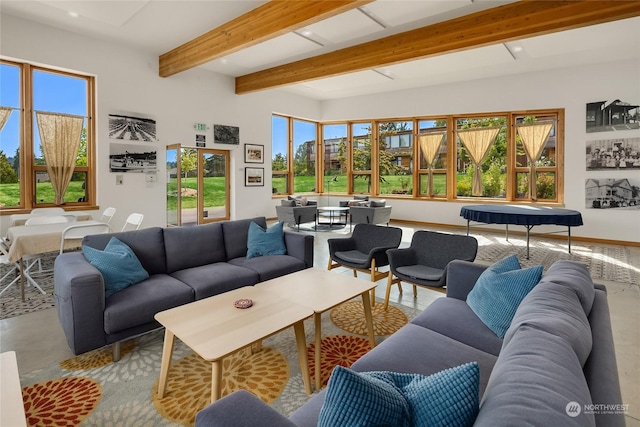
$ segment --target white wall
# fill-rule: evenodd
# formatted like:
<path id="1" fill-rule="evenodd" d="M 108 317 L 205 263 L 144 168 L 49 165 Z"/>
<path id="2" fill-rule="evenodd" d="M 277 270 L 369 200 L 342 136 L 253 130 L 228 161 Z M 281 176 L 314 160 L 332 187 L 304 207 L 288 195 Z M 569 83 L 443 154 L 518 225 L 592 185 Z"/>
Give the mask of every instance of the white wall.
<path id="1" fill-rule="evenodd" d="M 402 117 L 534 109 L 565 108 L 565 207 L 582 212 L 584 226 L 572 229 L 572 236 L 640 242 L 640 209 L 630 210 L 611 210 L 585 209 L 585 179 L 590 178 L 628 178 L 634 176 L 636 183 L 640 178 L 640 171 L 586 171 L 585 158 L 585 141 L 640 136 L 640 130 L 585 133 L 586 103 L 619 99 L 637 105 L 640 101 L 640 63 L 636 60 L 607 63 L 468 82 L 449 85 L 443 85 L 399 92 L 337 100 L 322 101 L 322 120 L 334 120 L 395 117 Z M 460 207 L 469 202 L 453 203 L 425 201 L 394 200 L 388 200 L 393 207 L 393 218 L 406 220 L 447 224 L 466 225 L 466 221 L 459 215 Z M 533 231 L 557 231 L 558 227 L 535 227 Z M 524 227 L 511 227 L 516 230 L 524 231 Z"/>
<path id="2" fill-rule="evenodd" d="M 145 214 L 144 227 L 165 225 L 166 145 L 177 143 L 194 145 L 195 135 L 194 123 L 207 123 L 211 128 L 207 133 L 207 148 L 231 149 L 232 218 L 242 218 L 261 215 L 275 216 L 271 202 L 270 168 L 268 162 L 265 166 L 265 187 L 244 187 L 244 143 L 264 144 L 266 159 L 271 158 L 271 113 L 278 112 L 313 118 L 320 117 L 319 102 L 281 91 L 274 91 L 238 96 L 234 92 L 234 79 L 207 70 L 191 70 L 169 78 L 158 77 L 158 57 L 123 46 L 78 35 L 5 15 L 0 15 L 0 52 L 1 56 L 94 75 L 97 83 L 97 196 L 100 207 L 114 206 L 118 211 L 112 224 L 117 231 L 121 228 L 128 213 L 139 212 Z M 147 115 L 156 118 L 158 142 L 152 144 L 158 149 L 158 182 L 151 183 L 145 182 L 145 174 L 123 173 L 124 184 L 116 187 L 116 174 L 109 171 L 109 144 L 119 142 L 108 139 L 108 114 L 124 112 Z M 212 144 L 214 123 L 240 127 L 240 146 Z M 94 217 L 100 216 L 94 210 Z M 247 166 L 264 166 L 253 164 Z"/>

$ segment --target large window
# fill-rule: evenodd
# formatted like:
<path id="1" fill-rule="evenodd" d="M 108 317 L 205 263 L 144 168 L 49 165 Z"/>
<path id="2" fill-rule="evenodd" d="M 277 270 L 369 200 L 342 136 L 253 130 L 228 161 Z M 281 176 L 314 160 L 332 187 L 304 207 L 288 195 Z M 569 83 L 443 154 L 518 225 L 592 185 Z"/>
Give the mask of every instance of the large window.
<path id="1" fill-rule="evenodd" d="M 2 115 L 0 123 L 4 122 L 0 132 L 0 208 L 4 212 L 13 212 L 46 206 L 62 206 L 66 208 L 95 206 L 94 144 L 93 105 L 94 81 L 92 77 L 51 70 L 22 63 L 0 61 L 0 102 Z"/>
<path id="2" fill-rule="evenodd" d="M 318 125 L 314 122 L 276 115 L 272 115 L 272 191 L 273 195 L 312 192 L 317 192 L 317 157 L 316 146 Z"/>
<path id="3" fill-rule="evenodd" d="M 534 202 L 563 203 L 563 174 L 558 165 L 562 163 L 564 144 L 564 110 L 559 109 L 519 112 L 488 113 L 459 116 L 452 115 L 431 117 L 318 124 L 321 130 L 321 149 L 316 153 L 315 139 L 295 135 L 313 133 L 315 127 L 312 122 L 278 116 L 274 116 L 273 162 L 274 178 L 274 190 L 281 194 L 289 194 L 288 188 L 294 188 L 295 192 L 307 192 L 365 194 L 382 197 L 397 197 L 427 200 L 488 199 L 516 202 Z M 286 162 L 287 153 L 295 153 L 295 168 Z M 315 168 L 318 175 L 316 186 L 312 188 L 311 174 Z M 295 176 L 295 185 L 287 184 L 289 176 Z M 282 128 L 276 137 L 276 128 Z"/>

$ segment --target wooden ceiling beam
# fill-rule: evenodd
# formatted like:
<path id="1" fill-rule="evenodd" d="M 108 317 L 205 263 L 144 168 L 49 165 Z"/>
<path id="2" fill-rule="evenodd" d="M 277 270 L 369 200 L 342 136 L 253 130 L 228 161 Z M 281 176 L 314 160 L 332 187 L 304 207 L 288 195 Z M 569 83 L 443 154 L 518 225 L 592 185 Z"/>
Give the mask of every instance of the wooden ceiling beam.
<path id="1" fill-rule="evenodd" d="M 523 0 L 494 8 L 354 46 L 245 75 L 236 78 L 236 94 L 241 94 L 390 65 L 475 48 L 501 43 L 633 17 L 640 16 L 640 1 L 595 1 L 583 0 L 555 1 Z"/>
<path id="2" fill-rule="evenodd" d="M 159 56 L 159 76 L 167 77 L 265 41 L 369 3 L 374 0 L 295 0 L 272 0 L 267 3 L 248 12 L 164 54 Z"/>

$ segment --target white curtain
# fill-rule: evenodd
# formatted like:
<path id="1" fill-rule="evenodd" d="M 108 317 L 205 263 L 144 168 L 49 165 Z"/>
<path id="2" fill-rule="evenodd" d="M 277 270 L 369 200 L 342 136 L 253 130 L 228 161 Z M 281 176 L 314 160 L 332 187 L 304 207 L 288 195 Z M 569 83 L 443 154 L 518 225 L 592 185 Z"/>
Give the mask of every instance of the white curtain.
<path id="1" fill-rule="evenodd" d="M 436 158 L 445 135 L 444 132 L 437 132 L 439 133 L 422 134 L 418 136 L 419 146 L 425 161 L 428 165 L 428 195 L 433 196 L 433 183 L 432 170 L 433 164 Z"/>
<path id="2" fill-rule="evenodd" d="M 0 107 L 0 131 L 1 131 L 13 110 L 9 107 Z"/>
<path id="3" fill-rule="evenodd" d="M 482 196 L 481 164 L 502 127 L 500 126 L 491 127 L 475 128 L 458 130 L 457 134 L 463 144 L 467 150 L 475 166 L 475 171 L 473 179 L 472 196 Z"/>
<path id="4" fill-rule="evenodd" d="M 525 151 L 531 163 L 531 175 L 529 181 L 529 193 L 531 198 L 535 200 L 537 197 L 535 163 L 539 158 L 546 144 L 549 135 L 553 127 L 553 122 L 539 122 L 541 123 L 523 124 L 516 125 L 517 132 L 521 139 Z"/>
<path id="5" fill-rule="evenodd" d="M 64 202 L 64 195 L 72 177 L 80 144 L 84 118 L 80 116 L 75 116 L 53 113 L 36 112 L 37 121 L 48 174 L 55 192 L 54 204 L 59 205 Z"/>

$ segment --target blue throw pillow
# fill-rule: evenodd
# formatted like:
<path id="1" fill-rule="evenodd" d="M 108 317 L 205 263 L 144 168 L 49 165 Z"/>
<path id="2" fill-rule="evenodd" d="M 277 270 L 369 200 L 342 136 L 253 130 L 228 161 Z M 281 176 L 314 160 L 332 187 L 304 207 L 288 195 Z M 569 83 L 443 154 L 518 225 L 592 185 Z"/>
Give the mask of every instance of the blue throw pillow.
<path id="1" fill-rule="evenodd" d="M 332 374 L 328 384 L 324 403 L 321 409 L 318 426 L 419 426 L 454 426 L 464 427 L 473 425 L 479 409 L 479 369 L 476 361 L 427 376 L 423 375 L 380 371 L 359 373 L 337 365 Z"/>
<path id="2" fill-rule="evenodd" d="M 521 269 L 516 256 L 512 255 L 492 265 L 481 274 L 467 297 L 467 303 L 472 310 L 482 321 L 488 327 L 500 338 L 504 337 L 521 302 L 542 278 L 543 266 L 537 266 Z"/>
<path id="3" fill-rule="evenodd" d="M 143 267 L 133 251 L 129 246 L 116 238 L 112 237 L 103 251 L 87 246 L 82 247 L 83 253 L 87 260 L 100 271 L 103 277 L 105 286 L 105 296 L 108 297 L 134 284 L 141 282 L 149 277 L 148 273 Z"/>
<path id="4" fill-rule="evenodd" d="M 279 222 L 267 230 L 264 229 L 254 221 L 249 224 L 247 247 L 247 259 L 255 257 L 271 255 L 282 255 L 287 253 L 284 239 L 283 222 Z"/>

